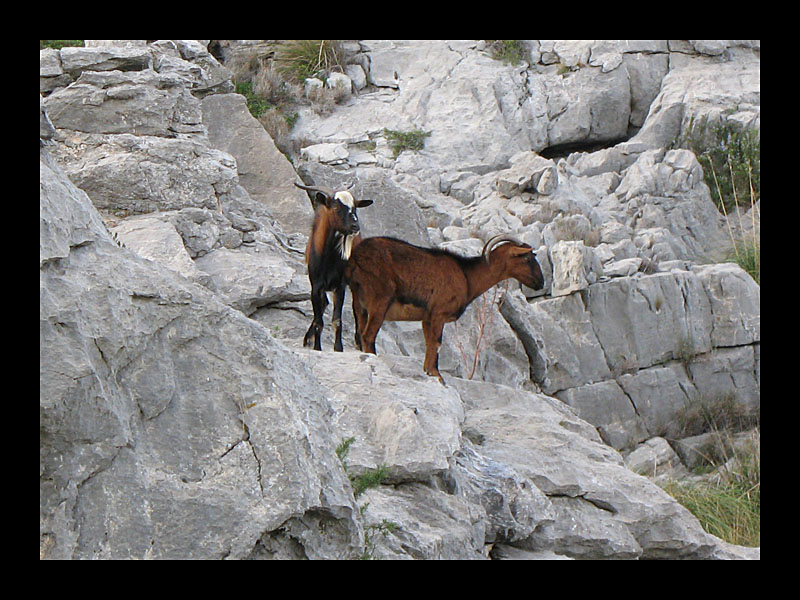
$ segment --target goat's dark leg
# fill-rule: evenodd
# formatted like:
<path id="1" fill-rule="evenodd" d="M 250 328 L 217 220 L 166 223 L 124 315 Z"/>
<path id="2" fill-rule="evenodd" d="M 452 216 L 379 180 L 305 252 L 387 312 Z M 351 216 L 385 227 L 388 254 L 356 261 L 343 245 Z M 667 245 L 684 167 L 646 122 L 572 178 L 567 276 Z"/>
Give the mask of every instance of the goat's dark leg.
<path id="1" fill-rule="evenodd" d="M 362 308 L 358 298 L 359 294 L 358 288 L 351 285 L 352 306 L 355 325 L 355 332 L 354 337 L 355 347 L 360 351 L 362 351 L 361 331 L 366 321 L 366 316 L 365 312 Z"/>
<path id="2" fill-rule="evenodd" d="M 423 331 L 426 344 L 426 353 L 423 366 L 424 370 L 428 375 L 437 377 L 442 384 L 446 385 L 438 369 L 438 353 L 442 340 L 442 333 L 444 322 L 440 319 L 432 319 L 428 321 L 424 320 L 422 323 Z"/>
<path id="3" fill-rule="evenodd" d="M 314 317 L 311 325 L 305 334 L 303 344 L 306 347 L 310 345 L 312 334 L 314 339 L 313 346 L 314 350 L 321 350 L 321 334 L 324 326 L 323 317 L 324 311 L 328 303 L 325 290 L 317 288 L 312 288 L 311 298 L 314 313 Z"/>
<path id="4" fill-rule="evenodd" d="M 343 283 L 334 291 L 334 297 L 332 323 L 333 323 L 335 337 L 334 342 L 334 351 L 341 352 L 343 351 L 342 337 L 342 312 L 345 294 L 345 287 Z"/>
<path id="5" fill-rule="evenodd" d="M 369 310 L 364 329 L 362 333 L 361 340 L 364 352 L 376 354 L 375 345 L 376 336 L 384 320 L 384 318 L 391 302 L 391 299 L 383 301 L 380 301 L 372 305 Z"/>

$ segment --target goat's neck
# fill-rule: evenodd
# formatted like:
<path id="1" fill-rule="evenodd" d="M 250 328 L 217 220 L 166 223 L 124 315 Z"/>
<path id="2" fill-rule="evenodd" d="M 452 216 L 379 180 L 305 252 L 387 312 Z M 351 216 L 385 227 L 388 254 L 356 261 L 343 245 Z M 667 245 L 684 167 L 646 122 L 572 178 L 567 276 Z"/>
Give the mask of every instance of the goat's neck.
<path id="1" fill-rule="evenodd" d="M 481 260 L 465 272 L 469 287 L 468 296 L 469 294 L 468 302 L 470 302 L 504 279 L 501 273 L 483 260 Z"/>

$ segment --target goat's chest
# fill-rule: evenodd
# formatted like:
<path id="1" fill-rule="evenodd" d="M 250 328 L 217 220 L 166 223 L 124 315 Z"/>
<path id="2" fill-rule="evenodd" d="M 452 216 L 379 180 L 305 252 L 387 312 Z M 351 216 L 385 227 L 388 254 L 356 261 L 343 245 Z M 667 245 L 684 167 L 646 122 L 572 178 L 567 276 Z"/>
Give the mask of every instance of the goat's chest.
<path id="1" fill-rule="evenodd" d="M 308 267 L 310 279 L 319 286 L 329 290 L 338 287 L 342 283 L 344 271 L 347 262 L 336 252 L 324 252 L 319 255 L 315 255 L 310 258 Z"/>

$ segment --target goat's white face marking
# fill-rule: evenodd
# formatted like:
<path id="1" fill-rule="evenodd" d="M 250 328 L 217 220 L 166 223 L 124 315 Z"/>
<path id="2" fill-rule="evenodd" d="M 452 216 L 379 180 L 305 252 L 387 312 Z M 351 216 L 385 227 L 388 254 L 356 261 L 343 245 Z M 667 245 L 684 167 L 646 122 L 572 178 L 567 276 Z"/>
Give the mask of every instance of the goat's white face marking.
<path id="1" fill-rule="evenodd" d="M 334 194 L 334 199 L 336 199 L 344 205 L 350 208 L 351 211 L 355 209 L 355 200 L 351 193 L 347 191 L 339 191 Z"/>
<path id="2" fill-rule="evenodd" d="M 349 234 L 345 235 L 337 232 L 337 236 L 339 236 L 338 247 L 340 255 L 344 260 L 349 260 L 352 251 L 355 234 Z M 339 191 L 334 194 L 333 198 L 338 201 L 347 208 L 357 226 L 357 218 L 355 212 L 355 200 L 352 194 L 347 191 Z"/>

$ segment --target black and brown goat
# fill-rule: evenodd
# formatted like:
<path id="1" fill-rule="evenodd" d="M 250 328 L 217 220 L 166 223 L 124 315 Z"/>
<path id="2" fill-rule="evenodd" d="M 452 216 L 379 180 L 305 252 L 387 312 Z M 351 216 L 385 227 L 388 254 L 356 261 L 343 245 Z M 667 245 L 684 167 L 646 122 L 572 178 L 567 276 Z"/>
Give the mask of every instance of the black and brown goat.
<path id="1" fill-rule="evenodd" d="M 499 282 L 512 277 L 535 290 L 543 288 L 543 275 L 531 247 L 507 235 L 499 235 L 486 242 L 480 257 L 463 257 L 444 250 L 418 247 L 393 238 L 377 237 L 365 239 L 352 253 L 345 272 L 353 297 L 353 309 L 356 322 L 356 345 L 360 350 L 375 354 L 375 338 L 384 321 L 421 321 L 426 344 L 426 353 L 423 367 L 426 373 L 444 382 L 438 369 L 438 350 L 441 344 L 444 324 L 458 319 L 471 301 Z"/>
<path id="2" fill-rule="evenodd" d="M 303 345 L 309 347 L 313 336 L 313 349 L 321 350 L 321 334 L 323 330 L 323 314 L 328 302 L 326 292 L 332 291 L 334 295 L 332 322 L 334 326 L 334 351 L 343 351 L 341 316 L 345 293 L 344 270 L 351 253 L 361 240 L 357 209 L 371 205 L 373 200 L 356 200 L 348 190 L 335 191 L 321 186 L 307 186 L 295 183 L 297 187 L 311 192 L 315 202 L 315 216 L 305 254 L 311 288 L 311 297 L 314 314 L 313 322 L 304 336 Z"/>

